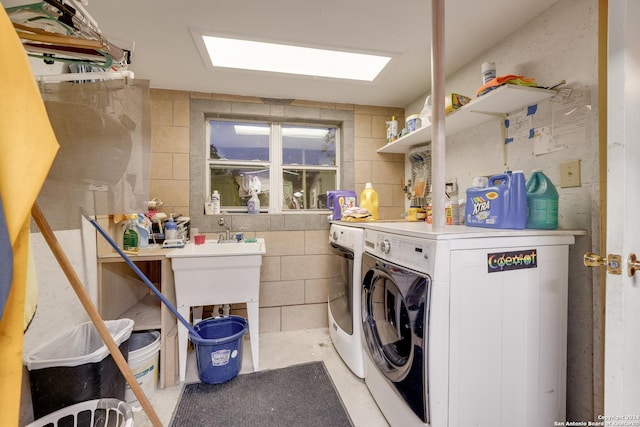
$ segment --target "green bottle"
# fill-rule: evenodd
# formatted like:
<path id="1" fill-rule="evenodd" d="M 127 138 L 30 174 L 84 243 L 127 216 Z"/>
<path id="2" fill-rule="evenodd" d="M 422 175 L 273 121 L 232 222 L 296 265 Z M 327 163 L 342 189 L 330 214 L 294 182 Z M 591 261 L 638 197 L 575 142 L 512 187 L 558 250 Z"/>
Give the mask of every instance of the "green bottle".
<path id="1" fill-rule="evenodd" d="M 139 247 L 138 240 L 138 235 L 135 224 L 137 220 L 137 214 L 131 214 L 127 216 L 127 221 L 125 225 L 123 236 L 123 250 L 137 250 Z"/>

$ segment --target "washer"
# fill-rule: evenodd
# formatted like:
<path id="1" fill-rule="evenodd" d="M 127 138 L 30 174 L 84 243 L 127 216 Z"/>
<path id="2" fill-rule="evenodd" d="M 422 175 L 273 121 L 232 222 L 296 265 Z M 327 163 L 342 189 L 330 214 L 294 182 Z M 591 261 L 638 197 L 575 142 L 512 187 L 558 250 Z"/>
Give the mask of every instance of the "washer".
<path id="1" fill-rule="evenodd" d="M 362 263 L 362 319 L 365 344 L 365 382 L 391 427 L 425 426 L 434 427 L 508 427 L 517 419 L 520 426 L 536 427 L 565 421 L 566 383 L 567 311 L 569 246 L 575 242 L 574 231 L 513 230 L 481 229 L 462 226 L 449 226 L 439 233 L 424 223 L 367 224 Z"/>
<path id="2" fill-rule="evenodd" d="M 364 232 L 363 228 L 331 224 L 329 236 L 329 244 L 332 255 L 332 265 L 333 277 L 329 288 L 328 307 L 329 331 L 335 348 L 351 371 L 360 378 L 364 378 L 364 353 L 362 339 L 362 328 L 360 316 L 361 280 L 361 272 Z"/>
<path id="3" fill-rule="evenodd" d="M 365 230 L 365 249 L 362 262 L 362 323 L 366 350 L 365 365 L 365 381 L 376 402 L 391 425 L 404 426 L 429 424 L 431 418 L 429 364 L 429 332 L 432 325 L 431 311 L 433 282 L 432 277 L 435 243 L 424 240 Z"/>

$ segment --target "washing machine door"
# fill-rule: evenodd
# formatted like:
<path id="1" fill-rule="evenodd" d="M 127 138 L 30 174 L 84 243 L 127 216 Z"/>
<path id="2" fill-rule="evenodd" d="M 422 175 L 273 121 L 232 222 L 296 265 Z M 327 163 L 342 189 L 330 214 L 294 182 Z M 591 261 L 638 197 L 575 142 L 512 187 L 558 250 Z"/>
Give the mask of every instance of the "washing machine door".
<path id="1" fill-rule="evenodd" d="M 412 366 L 415 353 L 415 347 L 423 345 L 424 331 L 424 314 L 426 298 L 424 278 L 416 273 L 378 259 L 366 253 L 363 257 L 363 275 L 362 312 L 365 340 L 369 353 L 380 371 L 391 381 L 398 382 L 405 378 Z"/>
<path id="2" fill-rule="evenodd" d="M 332 275 L 328 302 L 331 313 L 338 327 L 347 334 L 352 335 L 354 327 L 354 322 L 352 310 L 353 300 L 353 280 L 354 258 L 354 252 L 333 243 L 329 246 L 332 254 L 332 262 L 331 267 Z"/>

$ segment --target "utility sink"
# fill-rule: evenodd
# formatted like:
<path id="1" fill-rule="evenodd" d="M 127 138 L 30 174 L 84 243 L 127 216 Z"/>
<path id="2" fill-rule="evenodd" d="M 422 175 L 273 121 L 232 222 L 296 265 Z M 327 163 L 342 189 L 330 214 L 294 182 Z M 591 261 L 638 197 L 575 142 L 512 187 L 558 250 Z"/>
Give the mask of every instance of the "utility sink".
<path id="1" fill-rule="evenodd" d="M 249 241 L 224 241 L 210 240 L 200 245 L 189 242 L 182 248 L 170 250 L 165 255 L 170 258 L 173 271 L 178 312 L 185 318 L 190 318 L 190 308 L 207 305 L 245 303 L 248 317 L 254 369 L 259 370 L 259 304 L 260 272 L 263 256 L 266 252 L 266 246 L 263 237 Z M 185 326 L 178 322 L 178 337 L 180 380 L 185 381 L 188 337 L 188 332 Z"/>
<path id="2" fill-rule="evenodd" d="M 254 242 L 239 241 L 227 241 L 219 242 L 216 240 L 207 240 L 203 245 L 196 245 L 191 242 L 185 245 L 183 248 L 175 249 L 167 253 L 167 257 L 172 258 L 198 257 L 225 256 L 263 255 L 267 252 L 264 240 L 261 238 Z"/>

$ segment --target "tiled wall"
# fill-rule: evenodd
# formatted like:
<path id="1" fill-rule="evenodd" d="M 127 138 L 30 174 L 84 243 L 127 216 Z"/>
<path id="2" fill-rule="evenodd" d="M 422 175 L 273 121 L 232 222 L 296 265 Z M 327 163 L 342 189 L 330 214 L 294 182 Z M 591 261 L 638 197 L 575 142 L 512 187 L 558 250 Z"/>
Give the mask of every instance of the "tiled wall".
<path id="1" fill-rule="evenodd" d="M 395 115 L 400 123 L 405 122 L 402 108 L 364 106 L 303 101 L 294 101 L 290 104 L 269 103 L 257 98 L 151 89 L 152 120 L 152 140 L 150 197 L 156 197 L 165 202 L 162 211 L 191 215 L 193 224 L 212 238 L 224 229 L 217 225 L 219 216 L 205 216 L 190 196 L 202 191 L 203 180 L 198 167 L 190 164 L 190 155 L 197 151 L 198 130 L 193 128 L 192 99 L 197 106 L 210 104 L 231 114 L 239 112 L 282 117 L 348 117 L 343 134 L 344 151 L 343 188 L 353 188 L 358 195 L 364 188 L 366 182 L 372 182 L 379 195 L 381 218 L 386 219 L 400 219 L 404 209 L 404 200 L 401 187 L 404 174 L 404 154 L 379 154 L 375 151 L 386 142 L 386 121 Z M 325 214 L 287 214 L 262 215 L 232 214 L 222 215 L 232 231 L 242 231 L 248 236 L 264 237 L 267 248 L 261 271 L 260 331 L 281 331 L 323 327 L 327 327 L 327 300 L 330 272 L 328 246 L 328 221 Z M 242 307 L 233 307 L 242 313 Z"/>

